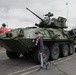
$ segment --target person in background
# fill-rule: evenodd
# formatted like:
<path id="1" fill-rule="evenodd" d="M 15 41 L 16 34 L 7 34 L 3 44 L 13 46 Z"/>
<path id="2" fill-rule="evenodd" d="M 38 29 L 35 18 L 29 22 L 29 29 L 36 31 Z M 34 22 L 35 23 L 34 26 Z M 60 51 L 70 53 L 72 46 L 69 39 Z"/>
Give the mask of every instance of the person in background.
<path id="1" fill-rule="evenodd" d="M 5 23 L 3 23 L 1 28 L 0 29 L 0 34 L 3 33 L 7 32 L 11 30 L 11 28 L 7 28 Z"/>
<path id="2" fill-rule="evenodd" d="M 38 31 L 34 34 L 36 34 L 36 39 L 32 41 L 35 42 L 35 49 L 38 50 L 39 50 L 40 59 L 39 57 L 39 59 L 41 64 L 39 70 L 44 69 L 44 67 L 45 65 L 47 70 L 48 64 L 44 59 L 43 56 L 44 48 L 43 41 L 43 37 L 42 37 L 40 32 Z"/>

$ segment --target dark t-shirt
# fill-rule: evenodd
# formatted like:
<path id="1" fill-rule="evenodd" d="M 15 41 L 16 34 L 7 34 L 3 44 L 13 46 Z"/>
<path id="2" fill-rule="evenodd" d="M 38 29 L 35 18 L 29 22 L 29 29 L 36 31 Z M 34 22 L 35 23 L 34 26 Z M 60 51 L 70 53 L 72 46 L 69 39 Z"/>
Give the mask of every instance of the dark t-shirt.
<path id="1" fill-rule="evenodd" d="M 43 41 L 43 37 L 39 37 L 41 38 L 37 37 L 35 40 L 35 44 L 36 48 L 42 52 L 44 51 L 44 46 Z"/>

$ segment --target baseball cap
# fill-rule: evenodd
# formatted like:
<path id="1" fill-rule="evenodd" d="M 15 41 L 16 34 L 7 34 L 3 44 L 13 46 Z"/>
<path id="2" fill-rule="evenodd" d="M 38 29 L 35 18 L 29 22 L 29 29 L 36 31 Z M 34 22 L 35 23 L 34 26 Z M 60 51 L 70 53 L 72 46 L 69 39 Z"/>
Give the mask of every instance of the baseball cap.
<path id="1" fill-rule="evenodd" d="M 38 31 L 36 32 L 34 33 L 36 34 L 40 34 L 40 32 Z"/>

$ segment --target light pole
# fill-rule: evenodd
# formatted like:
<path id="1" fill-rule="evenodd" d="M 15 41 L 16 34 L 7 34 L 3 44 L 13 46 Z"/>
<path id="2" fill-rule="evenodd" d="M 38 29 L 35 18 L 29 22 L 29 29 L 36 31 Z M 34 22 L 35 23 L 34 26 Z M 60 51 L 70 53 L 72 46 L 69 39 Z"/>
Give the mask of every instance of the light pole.
<path id="1" fill-rule="evenodd" d="M 8 27 L 8 21 L 7 23 L 7 29 Z"/>
<path id="2" fill-rule="evenodd" d="M 67 15 L 66 13 L 67 17 L 67 26 L 68 24 L 68 1 L 66 4 L 67 10 Z"/>

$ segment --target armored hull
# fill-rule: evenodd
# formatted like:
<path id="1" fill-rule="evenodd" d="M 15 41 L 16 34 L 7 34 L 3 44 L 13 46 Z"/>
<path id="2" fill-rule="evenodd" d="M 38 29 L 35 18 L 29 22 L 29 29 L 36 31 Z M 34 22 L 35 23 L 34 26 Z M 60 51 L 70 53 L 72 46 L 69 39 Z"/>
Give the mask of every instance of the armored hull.
<path id="1" fill-rule="evenodd" d="M 67 31 L 63 31 L 65 32 L 62 34 L 63 30 L 59 28 L 60 29 L 46 28 L 42 28 L 30 27 L 32 28 L 28 27 L 30 28 L 24 28 L 14 29 L 9 32 L 5 33 L 0 35 L 0 45 L 4 47 L 6 50 L 7 55 L 9 58 L 10 56 L 9 57 L 7 52 L 7 51 L 12 52 L 13 52 L 21 54 L 27 54 L 28 53 L 29 54 L 31 52 L 35 53 L 32 51 L 34 51 L 35 43 L 32 42 L 32 40 L 36 38 L 35 32 L 38 31 L 40 31 L 42 36 L 43 36 L 44 40 L 44 45 L 46 45 L 50 51 L 50 46 L 54 45 L 59 46 L 62 44 L 66 44 L 65 43 L 69 44 L 70 42 L 73 43 L 73 38 L 70 37 L 70 34 L 69 36 Z M 55 58 L 51 57 L 53 58 L 51 59 L 56 59 L 59 57 Z"/>

